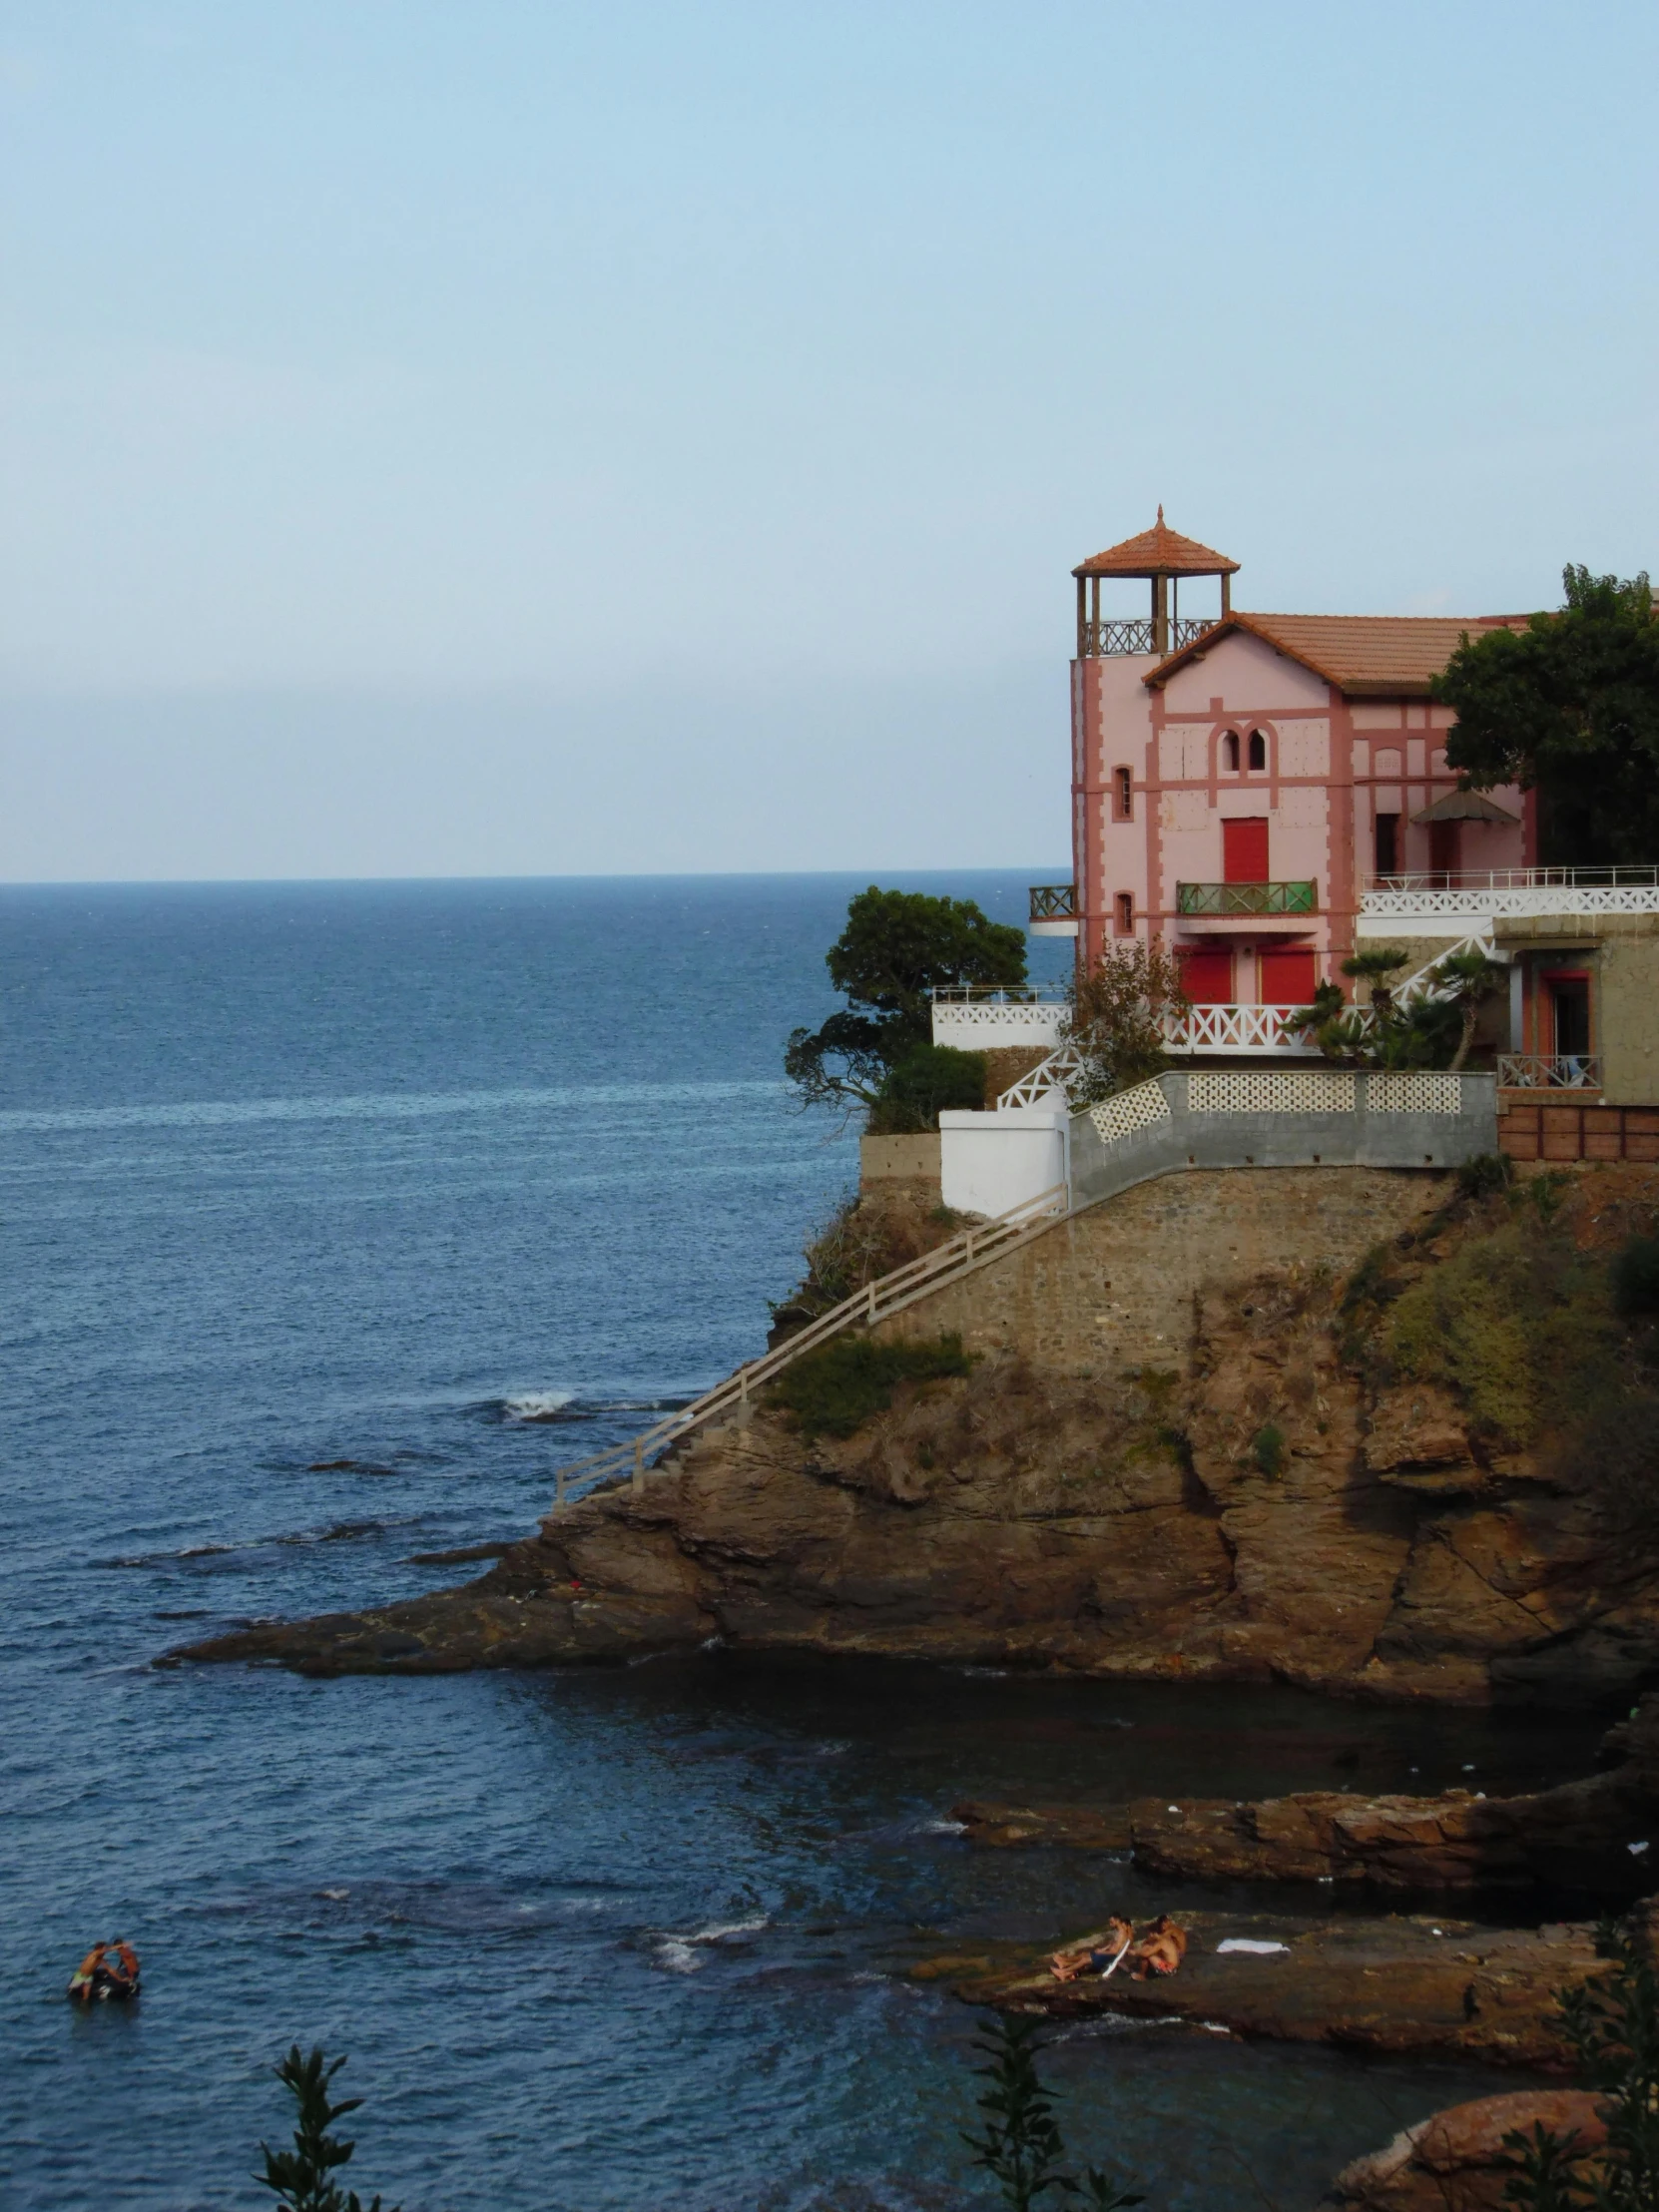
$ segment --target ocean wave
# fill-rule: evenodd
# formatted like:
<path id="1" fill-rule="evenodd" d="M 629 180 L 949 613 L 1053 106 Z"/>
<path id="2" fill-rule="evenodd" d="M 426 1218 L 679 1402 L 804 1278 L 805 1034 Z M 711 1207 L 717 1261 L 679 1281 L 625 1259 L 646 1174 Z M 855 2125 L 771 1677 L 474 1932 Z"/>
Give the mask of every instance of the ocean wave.
<path id="1" fill-rule="evenodd" d="M 275 1533 L 232 1543 L 203 1543 L 143 1554 L 123 1555 L 92 1562 L 99 1569 L 123 1569 L 187 1563 L 205 1559 L 245 1556 L 250 1553 L 273 1548 L 294 1547 L 355 1540 L 418 1524 L 424 1516 L 412 1515 L 331 1523 L 321 1527 Z"/>
<path id="2" fill-rule="evenodd" d="M 576 1392 L 568 1390 L 540 1390 L 502 1399 L 502 1411 L 507 1418 L 522 1422 L 544 1422 L 558 1419 L 576 1401 Z"/>
<path id="3" fill-rule="evenodd" d="M 653 1939 L 657 1962 L 671 1971 L 690 1973 L 700 1970 L 707 1962 L 709 1952 L 716 1947 L 733 1945 L 765 1929 L 770 1923 L 765 1915 L 740 1922 L 714 1924 L 687 1934 L 664 1934 Z"/>
<path id="4" fill-rule="evenodd" d="M 326 1097 L 279 1097 L 233 1101 L 191 1101 L 141 1105 L 0 1111 L 0 1132 L 48 1132 L 134 1128 L 215 1127 L 257 1123 L 399 1120 L 515 1109 L 637 1105 L 642 1107 L 778 1094 L 786 1087 L 776 1079 L 700 1083 L 599 1085 L 427 1094 L 389 1093 Z"/>

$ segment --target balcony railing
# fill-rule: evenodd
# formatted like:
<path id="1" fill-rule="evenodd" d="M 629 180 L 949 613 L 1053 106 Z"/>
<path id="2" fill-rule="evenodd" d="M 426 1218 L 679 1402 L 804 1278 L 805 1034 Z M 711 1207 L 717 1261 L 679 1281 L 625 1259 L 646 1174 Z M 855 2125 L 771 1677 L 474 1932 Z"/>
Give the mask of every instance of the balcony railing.
<path id="1" fill-rule="evenodd" d="M 1177 883 L 1177 911 L 1184 916 L 1248 916 L 1312 914 L 1318 911 L 1317 885 L 1313 880 L 1247 883 Z"/>
<path id="2" fill-rule="evenodd" d="M 1151 655 L 1157 652 L 1155 625 L 1150 619 L 1085 621 L 1083 632 L 1085 657 L 1095 658 L 1119 655 Z M 1215 618 L 1203 619 L 1175 619 L 1167 623 L 1168 644 L 1164 650 L 1173 653 L 1192 643 L 1217 626 Z"/>
<path id="3" fill-rule="evenodd" d="M 1165 1047 L 1175 1053 L 1210 1052 L 1245 1055 L 1283 1055 L 1289 1053 L 1318 1056 L 1318 1047 L 1302 1034 L 1289 1029 L 1288 1024 L 1304 1008 L 1288 1005 L 1224 1003 L 1193 1006 L 1185 1013 L 1164 1016 Z M 1362 1020 L 1368 1020 L 1369 1010 L 1362 1010 Z"/>
<path id="4" fill-rule="evenodd" d="M 1073 921 L 1077 918 L 1075 884 L 1069 883 L 1029 887 L 1029 919 L 1031 923 L 1060 920 Z"/>
<path id="5" fill-rule="evenodd" d="M 1644 864 L 1600 867 L 1541 867 L 1401 873 L 1376 877 L 1362 893 L 1361 915 L 1379 918 L 1482 916 L 1542 917 L 1554 914 L 1659 913 L 1659 866 Z"/>
<path id="6" fill-rule="evenodd" d="M 1569 1091 L 1599 1091 L 1602 1087 L 1602 1063 L 1599 1055 L 1544 1055 L 1502 1054 L 1497 1057 L 1497 1088 L 1503 1089 Z"/>

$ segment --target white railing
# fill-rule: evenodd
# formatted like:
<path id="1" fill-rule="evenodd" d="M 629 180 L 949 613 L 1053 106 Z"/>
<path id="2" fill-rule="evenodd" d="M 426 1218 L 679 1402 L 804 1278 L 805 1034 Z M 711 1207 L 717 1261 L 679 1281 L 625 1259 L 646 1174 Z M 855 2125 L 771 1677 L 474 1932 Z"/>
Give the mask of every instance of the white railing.
<path id="1" fill-rule="evenodd" d="M 1079 1050 L 1071 1043 L 1062 1043 L 1039 1065 L 996 1099 L 996 1110 L 1036 1105 L 1057 1094 L 1065 1095 L 1070 1077 L 1082 1072 L 1085 1063 Z"/>
<path id="2" fill-rule="evenodd" d="M 1177 1052 L 1212 1051 L 1246 1054 L 1272 1052 L 1317 1053 L 1317 1047 L 1285 1025 L 1304 1008 L 1294 1005 L 1227 1003 L 1193 1006 L 1185 1013 L 1165 1016 L 1164 1031 L 1167 1049 Z"/>
<path id="3" fill-rule="evenodd" d="M 1497 1057 L 1497 1085 L 1499 1089 L 1598 1091 L 1602 1088 L 1602 1063 L 1599 1055 L 1548 1055 L 1504 1054 Z"/>
<path id="4" fill-rule="evenodd" d="M 1499 917 L 1532 917 L 1659 912 L 1659 881 L 1652 880 L 1652 870 L 1616 871 L 1639 879 L 1624 881 L 1557 881 L 1570 874 L 1588 875 L 1590 871 L 1546 870 L 1491 871 L 1481 879 L 1442 877 L 1385 878 L 1361 893 L 1361 918 L 1372 920 L 1423 916 L 1490 920 Z"/>
<path id="5" fill-rule="evenodd" d="M 1491 934 L 1484 932 L 1476 932 L 1460 940 L 1427 962 L 1391 991 L 1396 1004 L 1407 1005 L 1418 999 L 1442 1000 L 1454 996 L 1457 986 L 1455 979 L 1442 979 L 1438 972 L 1442 961 L 1473 950 L 1492 962 L 1507 962 L 1508 955 L 1499 953 Z"/>
<path id="6" fill-rule="evenodd" d="M 717 1415 L 746 1407 L 755 1391 L 804 1355 L 850 1327 L 869 1327 L 1039 1233 L 1068 1209 L 1068 1191 L 1061 1183 L 988 1222 L 977 1223 L 932 1252 L 871 1282 L 760 1360 L 745 1365 L 711 1391 L 672 1412 L 636 1437 L 555 1471 L 555 1512 L 566 1504 L 572 1482 L 580 1481 L 584 1488 L 627 1471 L 636 1489 L 642 1488 L 651 1457 Z"/>
<path id="7" fill-rule="evenodd" d="M 1659 885 L 1659 863 L 1597 866 L 1536 866 L 1479 870 L 1425 871 L 1370 876 L 1365 883 L 1366 890 L 1411 890 L 1423 888 L 1465 888 L 1610 887 Z"/>
<path id="8" fill-rule="evenodd" d="M 1021 1006 L 1066 1003 L 1070 994 L 1070 984 L 1064 980 L 1009 986 L 975 985 L 937 986 L 929 993 L 934 1004 L 972 1005 L 1009 1004 Z"/>

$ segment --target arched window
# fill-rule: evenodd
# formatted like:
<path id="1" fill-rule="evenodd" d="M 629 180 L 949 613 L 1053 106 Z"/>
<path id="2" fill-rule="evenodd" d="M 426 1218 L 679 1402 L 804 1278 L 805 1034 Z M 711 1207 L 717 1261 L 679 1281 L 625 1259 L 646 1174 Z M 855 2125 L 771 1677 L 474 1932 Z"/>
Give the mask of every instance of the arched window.
<path id="1" fill-rule="evenodd" d="M 1126 766 L 1120 766 L 1113 771 L 1114 820 L 1126 823 L 1132 819 L 1133 780 L 1131 770 Z"/>
<path id="2" fill-rule="evenodd" d="M 1222 742 L 1222 761 L 1224 769 L 1236 773 L 1240 766 L 1240 741 L 1237 733 L 1229 731 L 1224 736 Z"/>
<path id="3" fill-rule="evenodd" d="M 1251 771 L 1264 771 L 1267 766 L 1267 750 L 1265 734 L 1259 730 L 1255 730 L 1250 733 L 1248 744 L 1248 766 Z"/>
<path id="4" fill-rule="evenodd" d="M 1116 893 L 1115 905 L 1116 909 L 1116 932 L 1120 935 L 1128 935 L 1133 933 L 1134 923 L 1134 910 L 1133 893 L 1126 891 Z"/>

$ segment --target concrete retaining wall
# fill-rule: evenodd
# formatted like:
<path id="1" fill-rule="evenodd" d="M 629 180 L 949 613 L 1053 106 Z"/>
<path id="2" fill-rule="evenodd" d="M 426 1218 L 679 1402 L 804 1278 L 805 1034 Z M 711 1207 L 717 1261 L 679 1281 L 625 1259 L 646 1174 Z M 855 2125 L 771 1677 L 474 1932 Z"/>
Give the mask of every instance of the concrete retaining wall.
<path id="1" fill-rule="evenodd" d="M 1096 1377 L 1140 1366 L 1185 1373 L 1191 1353 L 1195 1294 L 1207 1283 L 1245 1283 L 1256 1272 L 1325 1265 L 1340 1275 L 1352 1269 L 1372 1246 L 1400 1232 L 1444 1198 L 1445 1178 L 1441 1173 L 1305 1167 L 1167 1173 L 1056 1223 L 1052 1229 L 875 1326 L 879 1339 L 926 1339 L 955 1330 L 973 1353 L 1019 1353 L 1046 1370 Z"/>
<path id="2" fill-rule="evenodd" d="M 861 1137 L 859 1147 L 860 1185 L 866 1187 L 874 1182 L 889 1180 L 939 1183 L 941 1170 L 940 1138 L 935 1132 L 909 1135 Z"/>

